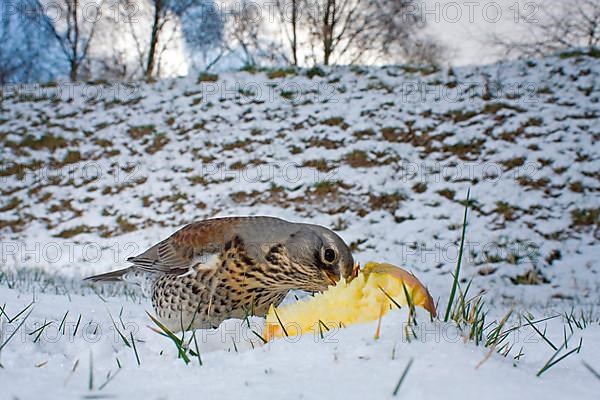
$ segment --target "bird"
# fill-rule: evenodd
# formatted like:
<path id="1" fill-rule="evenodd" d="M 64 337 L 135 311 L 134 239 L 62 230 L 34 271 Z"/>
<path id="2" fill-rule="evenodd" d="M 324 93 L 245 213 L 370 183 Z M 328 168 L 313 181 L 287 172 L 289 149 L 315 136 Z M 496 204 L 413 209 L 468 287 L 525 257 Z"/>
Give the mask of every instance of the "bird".
<path id="1" fill-rule="evenodd" d="M 350 248 L 336 232 L 320 225 L 288 221 L 280 218 L 268 216 L 234 216 L 207 219 L 190 223 L 138 255 L 127 259 L 133 265 L 126 268 L 86 278 L 86 280 L 100 282 L 123 281 L 140 285 L 144 294 L 150 297 L 158 320 L 170 330 L 175 331 L 216 328 L 226 319 L 234 318 L 243 319 L 249 316 L 265 316 L 271 304 L 278 306 L 290 290 L 320 292 L 335 284 L 341 279 L 351 279 L 355 267 Z"/>

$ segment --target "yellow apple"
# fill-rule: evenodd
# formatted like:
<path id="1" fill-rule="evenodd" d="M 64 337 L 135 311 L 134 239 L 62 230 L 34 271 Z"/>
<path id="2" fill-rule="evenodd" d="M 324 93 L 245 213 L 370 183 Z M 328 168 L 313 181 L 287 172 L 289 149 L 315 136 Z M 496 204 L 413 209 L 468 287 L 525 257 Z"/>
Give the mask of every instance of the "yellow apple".
<path id="1" fill-rule="evenodd" d="M 361 323 L 377 320 L 391 309 L 408 304 L 406 292 L 414 305 L 422 307 L 428 311 L 435 317 L 436 311 L 434 302 L 426 287 L 412 274 L 391 264 L 368 262 L 362 270 L 358 272 L 356 277 L 349 281 L 342 280 L 335 286 L 330 286 L 328 290 L 305 300 L 275 308 L 272 305 L 266 318 L 265 333 L 265 340 L 285 336 L 293 336 Z"/>

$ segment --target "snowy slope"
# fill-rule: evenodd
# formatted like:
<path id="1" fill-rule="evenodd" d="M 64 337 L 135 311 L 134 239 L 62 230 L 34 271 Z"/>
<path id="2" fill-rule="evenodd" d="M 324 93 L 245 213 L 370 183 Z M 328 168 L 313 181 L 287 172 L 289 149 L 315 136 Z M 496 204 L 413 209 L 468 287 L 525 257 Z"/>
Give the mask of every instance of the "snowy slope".
<path id="1" fill-rule="evenodd" d="M 2 306 L 0 350 L 0 398 L 32 398 L 42 391 L 66 398 L 105 396 L 157 398 L 180 398 L 188 394 L 225 397 L 284 395 L 296 398 L 390 397 L 410 357 L 415 359 L 398 396 L 505 399 L 510 395 L 597 398 L 600 383 L 581 361 L 598 370 L 599 245 L 600 65 L 597 59 L 579 55 L 434 71 L 398 67 L 289 71 L 249 71 L 162 81 L 151 85 L 98 83 L 77 86 L 5 87 L 0 120 L 0 141 L 2 148 L 0 216 L 1 253 L 0 302 Z M 404 330 L 405 312 L 393 312 L 384 318 L 381 339 L 374 340 L 375 324 L 356 326 L 335 333 L 335 343 L 304 336 L 297 344 L 279 340 L 265 346 L 238 321 L 214 331 L 198 332 L 203 367 L 194 356 L 186 367 L 170 341 L 149 329 L 149 303 L 135 288 L 89 287 L 80 285 L 80 276 L 110 270 L 186 223 L 211 216 L 239 214 L 267 214 L 334 227 L 353 248 L 357 261 L 387 261 L 412 270 L 429 288 L 442 308 L 446 303 L 456 259 L 466 192 L 470 187 L 472 199 L 462 273 L 463 283 L 473 278 L 471 296 L 485 288 L 486 322 L 499 321 L 514 306 L 508 326 L 519 326 L 507 356 L 494 353 L 478 368 L 490 349 L 466 339 L 468 330 L 456 334 L 456 325 L 419 316 L 418 339 L 408 343 Z M 538 377 L 534 377 L 570 333 L 574 333 L 559 356 L 577 348 L 581 337 L 583 347 Z M 140 362 L 114 329 L 122 324 L 134 337 Z M 535 325 L 550 338 L 551 346 L 523 320 L 530 312 L 533 319 L 562 315 Z M 585 330 L 564 319 L 572 310 Z"/>
<path id="2" fill-rule="evenodd" d="M 534 301 L 574 296 L 577 301 L 591 302 L 598 288 L 599 188 L 599 63 L 591 57 L 569 57 L 430 72 L 400 67 L 332 69 L 320 76 L 272 71 L 268 74 L 243 72 L 219 76 L 216 82 L 199 82 L 192 77 L 132 87 L 121 84 L 6 88 L 0 130 L 2 149 L 2 262 L 7 266 L 25 266 L 85 275 L 110 270 L 184 224 L 205 217 L 236 214 L 268 214 L 332 226 L 354 247 L 358 261 L 383 260 L 411 268 L 431 286 L 447 286 L 448 273 L 454 267 L 467 187 L 473 189 L 465 274 L 478 277 L 481 286 Z M 548 285 L 513 288 L 512 281 L 524 282 L 528 273 L 533 283 L 547 281 Z"/>

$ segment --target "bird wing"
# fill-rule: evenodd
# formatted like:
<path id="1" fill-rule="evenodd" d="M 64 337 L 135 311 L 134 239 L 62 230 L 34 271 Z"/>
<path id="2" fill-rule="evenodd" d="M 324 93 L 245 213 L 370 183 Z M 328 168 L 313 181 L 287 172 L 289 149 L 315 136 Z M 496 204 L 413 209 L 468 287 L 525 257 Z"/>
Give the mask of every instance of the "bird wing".
<path id="1" fill-rule="evenodd" d="M 145 271 L 154 273 L 177 274 L 185 274 L 195 267 L 214 268 L 218 266 L 215 259 L 231 242 L 236 236 L 236 224 L 235 218 L 220 218 L 201 221 L 187 225 L 166 239 L 156 244 L 137 256 L 129 258 L 129 262 L 133 263 L 135 268 Z"/>

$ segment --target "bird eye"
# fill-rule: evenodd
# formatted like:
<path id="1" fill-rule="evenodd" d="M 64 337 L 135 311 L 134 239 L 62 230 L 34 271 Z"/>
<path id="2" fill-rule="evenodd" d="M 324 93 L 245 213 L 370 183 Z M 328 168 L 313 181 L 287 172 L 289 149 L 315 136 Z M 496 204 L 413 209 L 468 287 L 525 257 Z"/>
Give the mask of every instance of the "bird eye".
<path id="1" fill-rule="evenodd" d="M 329 262 L 327 263 L 332 263 L 334 262 L 336 258 L 336 251 L 330 248 L 326 248 L 323 254 L 324 261 Z"/>

